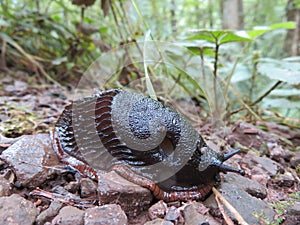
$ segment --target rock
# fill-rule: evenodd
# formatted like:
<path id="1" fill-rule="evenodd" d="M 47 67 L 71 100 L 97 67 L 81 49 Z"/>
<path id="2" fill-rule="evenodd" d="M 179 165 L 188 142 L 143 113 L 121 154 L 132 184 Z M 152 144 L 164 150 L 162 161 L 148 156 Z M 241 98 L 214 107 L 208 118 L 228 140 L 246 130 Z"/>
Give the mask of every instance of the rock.
<path id="1" fill-rule="evenodd" d="M 262 186 L 267 187 L 268 183 L 269 179 L 270 181 L 270 176 L 267 175 L 263 173 L 261 174 L 254 174 L 251 176 L 251 180 L 256 182 L 262 185 Z"/>
<path id="2" fill-rule="evenodd" d="M 81 178 L 80 183 L 80 196 L 83 198 L 91 197 L 95 197 L 96 200 L 97 194 L 97 186 L 95 182 L 88 178 Z"/>
<path id="3" fill-rule="evenodd" d="M 278 164 L 274 161 L 270 159 L 265 157 L 261 157 L 255 156 L 250 153 L 249 153 L 243 157 L 243 163 L 247 164 L 245 166 L 245 167 L 251 169 L 251 175 L 258 174 L 265 174 L 271 177 L 275 176 L 277 173 L 279 168 Z"/>
<path id="4" fill-rule="evenodd" d="M 78 181 L 72 181 L 68 183 L 64 186 L 64 189 L 68 191 L 68 192 L 75 193 L 78 191 L 79 191 L 80 187 L 80 185 Z"/>
<path id="5" fill-rule="evenodd" d="M 148 210 L 148 213 L 151 220 L 153 220 L 157 218 L 164 218 L 166 214 L 167 208 L 168 208 L 166 203 L 164 201 L 160 200 L 160 201 L 151 206 Z"/>
<path id="6" fill-rule="evenodd" d="M 236 185 L 223 182 L 218 189 L 226 200 L 238 211 L 247 223 L 252 224 L 259 224 L 259 220 L 253 214 L 259 214 L 263 212 L 263 216 L 270 221 L 272 221 L 275 215 L 274 210 L 266 203 L 262 200 L 251 196 L 245 191 L 236 186 Z M 214 210 L 218 209 L 215 199 L 213 195 L 212 195 L 203 203 Z M 232 217 L 225 207 L 224 207 L 227 213 Z"/>
<path id="7" fill-rule="evenodd" d="M 83 225 L 84 223 L 84 219 L 83 221 L 84 215 L 84 211 L 72 206 L 65 206 L 60 210 L 58 215 L 52 220 L 52 225 L 75 225 L 73 224 L 79 225 Z"/>
<path id="8" fill-rule="evenodd" d="M 149 190 L 138 185 L 132 183 L 121 177 L 113 171 L 103 174 L 99 174 L 98 185 L 98 194 L 100 202 L 103 204 L 115 203 L 120 205 L 127 215 L 129 217 L 134 217 L 146 210 L 149 206 L 153 198 L 152 194 Z"/>
<path id="9" fill-rule="evenodd" d="M 181 216 L 180 212 L 175 206 L 171 206 L 168 210 L 164 219 L 168 221 L 174 222 L 176 223 L 179 219 L 180 215 Z"/>
<path id="10" fill-rule="evenodd" d="M 279 145 L 276 143 L 267 143 L 270 154 L 271 159 L 272 159 L 278 162 L 284 162 L 284 159 L 289 159 L 291 157 L 288 151 L 284 150 L 281 145 Z"/>
<path id="11" fill-rule="evenodd" d="M 292 157 L 290 161 L 292 167 L 295 168 L 300 165 L 300 153 L 299 152 L 295 154 L 296 155 Z"/>
<path id="12" fill-rule="evenodd" d="M 0 200 L 0 224 L 11 225 L 21 224 L 24 225 L 30 225 L 34 224 L 35 219 L 37 216 L 39 212 L 39 210 L 35 207 L 33 203 L 27 200 L 16 194 L 14 194 L 8 197 L 1 197 Z"/>
<path id="13" fill-rule="evenodd" d="M 50 190 L 53 192 L 61 195 L 67 198 L 70 198 L 71 199 L 80 201 L 81 199 L 78 195 L 68 192 L 64 187 L 60 186 L 55 186 Z"/>
<path id="14" fill-rule="evenodd" d="M 275 182 L 277 184 L 281 187 L 292 187 L 295 183 L 296 181 L 292 175 L 293 174 L 287 173 L 283 174 L 278 174 L 280 175 L 276 177 Z"/>
<path id="15" fill-rule="evenodd" d="M 253 160 L 256 163 L 261 167 L 266 173 L 267 174 L 272 177 L 276 175 L 278 170 L 278 167 L 276 162 L 268 158 L 264 157 L 254 157 Z"/>
<path id="16" fill-rule="evenodd" d="M 257 182 L 245 177 L 241 176 L 237 174 L 231 173 L 227 173 L 229 174 L 224 174 L 224 181 L 231 184 L 235 185 L 235 186 L 240 188 L 248 193 L 253 196 L 256 197 L 263 199 L 266 198 L 267 194 L 267 190 L 266 187 Z"/>
<path id="17" fill-rule="evenodd" d="M 4 196 L 8 196 L 12 194 L 12 183 L 6 179 L 2 176 L 0 176 L 0 197 Z"/>
<path id="18" fill-rule="evenodd" d="M 113 204 L 107 204 L 109 205 L 105 205 L 98 207 L 90 208 L 86 210 L 84 218 L 84 225 L 126 225 L 127 223 L 127 218 L 124 212 L 119 205 Z"/>
<path id="19" fill-rule="evenodd" d="M 265 145 L 265 143 L 277 143 L 279 142 L 279 138 L 273 135 L 268 133 L 257 127 L 249 123 L 243 121 L 239 121 L 234 128 L 232 134 L 228 135 L 227 140 L 228 138 L 228 143 L 233 146 L 236 142 L 237 142 L 245 146 L 259 150 L 262 145 Z"/>
<path id="20" fill-rule="evenodd" d="M 217 221 L 209 214 L 208 213 L 202 214 L 199 212 L 199 208 L 202 208 L 201 203 L 196 202 L 192 202 L 184 208 L 183 213 L 185 221 L 185 225 L 203 225 L 207 224 L 212 225 L 218 225 L 221 224 Z"/>
<path id="21" fill-rule="evenodd" d="M 22 186 L 35 187 L 40 185 L 44 183 L 47 178 L 56 173 L 55 166 L 59 164 L 57 157 L 52 148 L 50 138 L 48 134 L 39 134 L 35 135 L 25 136 L 5 150 L 0 157 L 13 166 L 15 170 L 16 176 L 18 180 Z"/>
<path id="22" fill-rule="evenodd" d="M 63 204 L 60 202 L 55 200 L 53 201 L 52 201 L 50 205 L 47 209 L 40 213 L 36 219 L 36 221 L 37 225 L 42 225 L 46 223 L 48 220 L 48 222 L 58 214 L 60 209 L 62 208 Z"/>
<path id="23" fill-rule="evenodd" d="M 157 219 L 150 221 L 149 221 L 143 224 L 146 225 L 174 225 L 172 222 L 163 220 L 164 219 L 157 218 Z"/>
<path id="24" fill-rule="evenodd" d="M 287 214 L 295 216 L 300 216 L 300 202 L 295 202 L 294 204 L 290 206 L 287 210 Z"/>

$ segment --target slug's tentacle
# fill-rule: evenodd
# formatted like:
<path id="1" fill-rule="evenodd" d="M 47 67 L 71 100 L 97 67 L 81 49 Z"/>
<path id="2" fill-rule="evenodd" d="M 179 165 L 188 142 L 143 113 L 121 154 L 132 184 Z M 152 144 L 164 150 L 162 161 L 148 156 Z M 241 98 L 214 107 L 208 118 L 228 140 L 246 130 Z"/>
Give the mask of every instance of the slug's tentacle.
<path id="1" fill-rule="evenodd" d="M 233 156 L 240 152 L 240 149 L 236 149 L 238 150 L 234 150 L 228 153 L 224 154 L 223 161 L 217 160 L 216 159 L 215 165 L 219 168 L 220 172 L 227 173 L 227 172 L 231 172 L 238 173 L 242 175 L 245 175 L 245 171 L 243 170 L 232 167 L 222 163 L 227 160 Z"/>
<path id="2" fill-rule="evenodd" d="M 238 173 L 242 175 L 245 175 L 245 171 L 243 170 L 238 169 L 224 164 L 221 164 L 219 167 L 220 172 L 227 173 L 227 172 L 231 172 Z"/>
<path id="3" fill-rule="evenodd" d="M 234 150 L 228 153 L 224 154 L 224 161 L 228 160 L 228 159 L 237 154 L 240 153 L 240 149 L 235 149 L 237 150 Z"/>

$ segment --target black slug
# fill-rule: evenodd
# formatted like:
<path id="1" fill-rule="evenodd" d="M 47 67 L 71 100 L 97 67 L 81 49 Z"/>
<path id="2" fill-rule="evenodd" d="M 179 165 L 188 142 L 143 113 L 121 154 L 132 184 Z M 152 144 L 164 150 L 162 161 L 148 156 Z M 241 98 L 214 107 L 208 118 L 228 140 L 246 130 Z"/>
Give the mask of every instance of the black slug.
<path id="1" fill-rule="evenodd" d="M 208 195 L 214 185 L 219 179 L 219 172 L 235 172 L 244 175 L 244 171 L 222 164 L 229 158 L 239 152 L 238 150 L 225 154 L 214 151 L 207 146 L 203 139 L 180 114 L 157 101 L 139 94 L 114 89 L 77 100 L 67 106 L 58 120 L 54 129 L 51 134 L 54 149 L 61 161 L 73 167 L 82 173 L 97 180 L 97 170 L 113 170 L 128 180 L 151 190 L 156 198 L 168 201 L 202 199 Z"/>

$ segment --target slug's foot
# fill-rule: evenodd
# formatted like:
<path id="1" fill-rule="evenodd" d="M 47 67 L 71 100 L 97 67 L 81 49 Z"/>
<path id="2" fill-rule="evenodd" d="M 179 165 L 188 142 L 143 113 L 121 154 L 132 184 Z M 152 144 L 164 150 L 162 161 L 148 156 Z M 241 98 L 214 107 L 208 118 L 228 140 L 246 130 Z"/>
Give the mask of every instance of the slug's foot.
<path id="1" fill-rule="evenodd" d="M 209 185 L 205 185 L 200 188 L 196 190 L 188 191 L 165 191 L 160 188 L 155 182 L 147 178 L 137 174 L 128 168 L 127 166 L 120 164 L 121 165 L 117 165 L 113 166 L 112 170 L 116 172 L 119 175 L 131 182 L 146 188 L 152 191 L 153 195 L 158 199 L 164 200 L 166 202 L 180 201 L 197 200 L 203 200 L 210 192 L 213 186 Z"/>
<path id="2" fill-rule="evenodd" d="M 83 162 L 71 156 L 61 149 L 59 141 L 57 137 L 55 137 L 55 132 L 51 131 L 50 134 L 51 140 L 52 138 L 53 148 L 59 160 L 64 164 L 79 172 L 84 176 L 88 177 L 95 180 L 98 180 L 97 171 L 93 169 Z"/>

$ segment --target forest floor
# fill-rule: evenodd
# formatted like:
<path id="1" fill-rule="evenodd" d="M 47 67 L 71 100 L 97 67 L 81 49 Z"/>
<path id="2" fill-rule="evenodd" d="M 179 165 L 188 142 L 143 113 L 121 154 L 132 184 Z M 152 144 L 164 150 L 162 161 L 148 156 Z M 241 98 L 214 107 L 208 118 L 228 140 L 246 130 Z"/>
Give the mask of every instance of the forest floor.
<path id="1" fill-rule="evenodd" d="M 154 199 L 148 191 L 129 184 L 112 174 L 103 176 L 103 182 L 116 182 L 110 187 L 116 192 L 122 192 L 125 197 L 111 198 L 102 197 L 102 203 L 98 193 L 101 187 L 97 187 L 97 183 L 90 179 L 81 177 L 78 173 L 67 168 L 57 160 L 55 153 L 51 151 L 51 144 L 48 136 L 63 109 L 72 99 L 72 92 L 69 88 L 37 83 L 36 79 L 17 71 L 14 76 L 0 75 L 0 105 L 1 109 L 0 120 L 0 204 L 0 224 L 106 224 L 108 220 L 110 224 L 206 224 L 222 224 L 229 223 L 220 205 L 216 202 L 214 193 L 204 202 L 191 202 L 168 204 Z M 207 142 L 217 146 L 221 141 L 226 142 L 225 146 L 238 147 L 242 149 L 241 153 L 228 162 L 235 167 L 239 166 L 246 171 L 246 176 L 227 174 L 221 176 L 222 182 L 216 187 L 221 193 L 236 209 L 248 224 L 300 224 L 300 194 L 299 190 L 300 158 L 299 148 L 300 144 L 300 130 L 291 128 L 280 124 L 268 122 L 259 122 L 252 124 L 245 121 L 238 121 L 228 126 L 228 132 L 217 132 L 204 122 L 198 130 Z M 226 210 L 224 211 L 237 223 L 236 217 Z M 123 182 L 126 187 L 123 191 L 118 185 Z M 104 204 L 103 208 L 96 207 Z M 41 154 L 37 151 L 47 152 Z M 130 193 L 124 193 L 130 189 Z"/>

